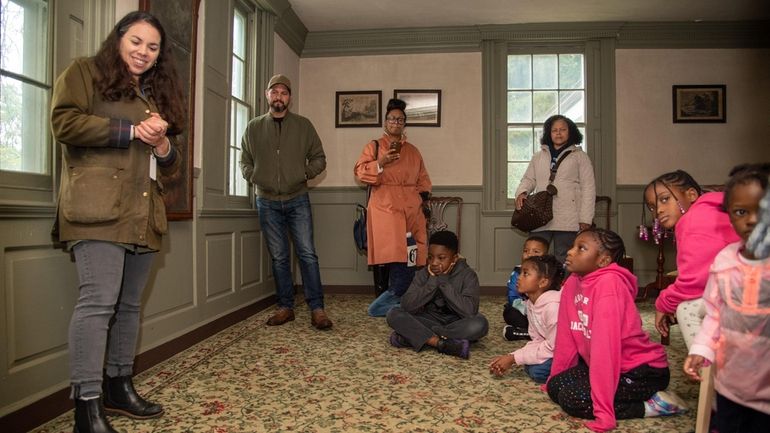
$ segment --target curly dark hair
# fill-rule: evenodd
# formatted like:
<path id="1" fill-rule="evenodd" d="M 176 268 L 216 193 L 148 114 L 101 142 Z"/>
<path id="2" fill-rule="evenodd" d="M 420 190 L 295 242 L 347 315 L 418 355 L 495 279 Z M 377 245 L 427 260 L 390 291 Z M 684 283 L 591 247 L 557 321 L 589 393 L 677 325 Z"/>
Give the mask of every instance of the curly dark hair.
<path id="1" fill-rule="evenodd" d="M 385 113 L 386 118 L 390 111 L 395 110 L 401 110 L 404 114 L 406 120 L 406 107 L 407 105 L 405 101 L 395 98 L 393 98 L 388 101 Z"/>
<path id="2" fill-rule="evenodd" d="M 94 84 L 97 91 L 105 100 L 117 101 L 123 98 L 134 99 L 136 95 L 134 90 L 135 84 L 132 76 L 120 54 L 121 39 L 132 25 L 141 21 L 148 23 L 158 31 L 161 37 L 160 52 L 155 65 L 143 74 L 140 85 L 149 88 L 161 114 L 168 123 L 168 135 L 177 135 L 184 129 L 186 121 L 186 111 L 183 94 L 173 58 L 171 47 L 167 40 L 165 32 L 159 20 L 148 12 L 135 11 L 126 15 L 118 22 L 102 44 L 95 57 L 97 75 L 94 79 Z"/>
<path id="3" fill-rule="evenodd" d="M 734 167 L 729 174 L 730 177 L 725 186 L 723 202 L 723 208 L 726 210 L 734 188 L 739 185 L 745 185 L 756 181 L 765 192 L 768 186 L 768 178 L 770 175 L 770 163 L 756 163 L 754 164 L 742 164 Z"/>
<path id="4" fill-rule="evenodd" d="M 595 227 L 591 227 L 579 232 L 579 234 L 588 233 L 592 235 L 594 239 L 598 242 L 602 250 L 606 252 L 614 263 L 618 263 L 625 255 L 625 247 L 622 238 L 616 233 L 610 230 Z"/>
<path id="5" fill-rule="evenodd" d="M 549 279 L 550 284 L 546 290 L 559 290 L 565 275 L 565 271 L 562 263 L 553 255 L 545 255 L 541 256 L 533 256 L 526 259 L 521 264 L 532 263 L 537 269 L 540 275 Z"/>
<path id="6" fill-rule="evenodd" d="M 430 236 L 429 245 L 441 245 L 445 247 L 454 253 L 457 253 L 458 249 L 459 242 L 457 236 L 451 231 L 444 230 L 436 232 Z"/>
<path id="7" fill-rule="evenodd" d="M 543 127 L 543 130 L 540 142 L 543 145 L 553 146 L 553 142 L 551 136 L 551 129 L 554 123 L 559 120 L 563 120 L 568 126 L 568 133 L 569 135 L 567 145 L 573 145 L 571 144 L 580 145 L 583 141 L 583 136 L 573 121 L 567 117 L 562 115 L 553 115 L 546 120 Z"/>

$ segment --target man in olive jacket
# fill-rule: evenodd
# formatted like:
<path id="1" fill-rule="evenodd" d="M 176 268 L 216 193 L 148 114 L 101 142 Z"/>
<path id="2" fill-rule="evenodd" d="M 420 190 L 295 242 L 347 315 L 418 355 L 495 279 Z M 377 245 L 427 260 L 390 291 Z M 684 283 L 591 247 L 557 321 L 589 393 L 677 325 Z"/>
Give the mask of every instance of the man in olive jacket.
<path id="1" fill-rule="evenodd" d="M 319 175 L 326 168 L 326 160 L 321 142 L 311 122 L 305 117 L 292 113 L 288 109 L 291 98 L 291 84 L 288 78 L 280 74 L 271 77 L 265 94 L 269 104 L 269 112 L 250 121 L 243 136 L 240 166 L 244 178 L 255 186 L 260 223 L 272 260 L 272 268 L 276 283 L 278 309 L 268 321 L 267 325 L 276 326 L 294 320 L 294 294 L 293 281 L 290 266 L 289 231 L 299 260 L 306 301 L 311 309 L 311 324 L 320 330 L 332 328 L 332 323 L 324 312 L 323 295 L 318 261 L 313 240 L 312 216 L 308 192 L 307 181 Z"/>

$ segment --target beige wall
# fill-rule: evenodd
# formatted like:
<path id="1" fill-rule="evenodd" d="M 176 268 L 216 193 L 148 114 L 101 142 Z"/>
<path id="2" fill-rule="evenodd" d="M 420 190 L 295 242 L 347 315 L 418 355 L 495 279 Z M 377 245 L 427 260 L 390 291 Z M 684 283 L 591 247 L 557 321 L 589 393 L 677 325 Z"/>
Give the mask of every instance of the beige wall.
<path id="1" fill-rule="evenodd" d="M 731 167 L 742 162 L 769 160 L 768 142 L 763 132 L 770 124 L 770 49 L 623 49 L 616 51 L 617 113 L 617 184 L 645 184 L 657 175 L 680 168 L 690 172 L 700 184 L 723 183 Z M 672 88 L 673 84 L 726 84 L 727 123 L 700 124 L 672 123 Z"/>
<path id="2" fill-rule="evenodd" d="M 300 74 L 302 81 L 300 92 L 302 99 L 298 112 L 312 121 L 322 140 L 327 157 L 327 170 L 315 183 L 320 186 L 355 186 L 353 167 L 366 142 L 381 135 L 380 128 L 335 128 L 335 92 L 349 90 L 382 90 L 384 106 L 392 96 L 394 89 L 442 89 L 441 127 L 409 127 L 406 132 L 410 141 L 420 149 L 434 185 L 480 185 L 482 172 L 481 87 L 481 53 L 445 53 L 434 54 L 334 57 L 300 59 Z"/>

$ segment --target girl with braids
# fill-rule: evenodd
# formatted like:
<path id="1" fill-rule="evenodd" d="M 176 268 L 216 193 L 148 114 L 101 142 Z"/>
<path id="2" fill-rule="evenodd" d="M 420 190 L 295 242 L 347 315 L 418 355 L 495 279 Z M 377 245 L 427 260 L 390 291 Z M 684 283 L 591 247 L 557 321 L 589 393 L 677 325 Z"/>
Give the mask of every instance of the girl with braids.
<path id="1" fill-rule="evenodd" d="M 704 193 L 696 181 L 687 173 L 681 170 L 657 176 L 645 189 L 644 198 L 646 206 L 653 214 L 660 227 L 667 229 L 674 229 L 677 251 L 676 262 L 678 274 L 677 279 L 659 294 L 655 304 L 656 310 L 655 327 L 661 335 L 668 337 L 671 323 L 678 322 L 686 345 L 689 348 L 704 316 L 702 297 L 708 275 L 708 269 L 718 252 L 729 244 L 740 240 L 730 224 L 728 216 L 723 209 L 724 194 L 720 192 Z"/>
<path id="2" fill-rule="evenodd" d="M 527 298 L 525 304 L 529 321 L 528 332 L 531 339 L 525 346 L 509 354 L 494 357 L 488 366 L 491 373 L 497 376 L 502 376 L 515 364 L 524 366 L 524 370 L 536 383 L 545 383 L 550 373 L 556 336 L 556 329 L 560 296 L 559 288 L 564 277 L 563 265 L 552 255 L 527 257 L 522 263 L 517 283 L 518 293 Z"/>
<path id="3" fill-rule="evenodd" d="M 745 244 L 757 227 L 760 213 L 760 201 L 768 188 L 769 163 L 741 165 L 733 169 L 725 191 L 725 205 L 731 222 L 742 241 L 728 245 L 716 257 L 710 269 L 709 277 L 703 297 L 706 314 L 699 331 L 694 340 L 684 364 L 684 372 L 693 379 L 701 380 L 700 370 L 706 360 L 715 363 L 716 372 L 714 385 L 717 393 L 716 427 L 720 433 L 767 431 L 770 420 L 770 388 L 767 383 L 770 376 L 770 364 L 766 361 L 770 353 L 770 258 L 759 258 Z"/>
<path id="4" fill-rule="evenodd" d="M 162 416 L 163 407 L 139 396 L 132 383 L 134 357 L 139 327 L 142 292 L 150 273 L 154 255 L 161 247 L 161 236 L 167 232 L 167 223 L 159 175 L 173 176 L 180 167 L 175 138 L 184 126 L 184 105 L 171 54 L 171 48 L 160 23 L 152 14 L 133 12 L 120 19 L 94 58 L 75 59 L 56 81 L 52 98 L 51 121 L 53 135 L 62 148 L 62 166 L 55 235 L 74 255 L 79 278 L 79 296 L 70 322 L 69 343 L 71 396 L 75 401 L 75 433 L 114 433 L 104 412 L 140 419 Z"/>
<path id="5" fill-rule="evenodd" d="M 617 264 L 625 251 L 622 239 L 612 231 L 595 228 L 590 228 L 579 233 L 572 248 L 568 252 L 565 264 L 570 275 L 563 285 L 558 317 L 555 349 L 551 374 L 545 387 L 550 397 L 569 415 L 593 420 L 586 423 L 586 427 L 598 433 L 616 428 L 616 419 L 623 419 L 676 414 L 685 410 L 683 402 L 673 394 L 665 392 L 670 379 L 666 353 L 660 344 L 652 342 L 642 328 L 641 318 L 634 303 L 637 291 L 637 277 Z"/>

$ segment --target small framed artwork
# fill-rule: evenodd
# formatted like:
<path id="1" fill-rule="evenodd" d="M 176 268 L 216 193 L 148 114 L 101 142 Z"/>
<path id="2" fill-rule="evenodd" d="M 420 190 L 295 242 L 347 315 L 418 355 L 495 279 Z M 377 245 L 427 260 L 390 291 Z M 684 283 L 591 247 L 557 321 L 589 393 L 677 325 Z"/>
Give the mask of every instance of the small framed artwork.
<path id="1" fill-rule="evenodd" d="M 424 90 L 396 89 L 394 92 L 394 97 L 405 101 L 407 105 L 406 112 L 407 120 L 405 125 L 409 126 L 441 127 L 441 90 Z"/>
<path id="2" fill-rule="evenodd" d="M 336 92 L 335 126 L 338 128 L 347 127 L 382 127 L 382 91 L 376 90 L 369 90 L 367 91 L 340 91 Z"/>
<path id="3" fill-rule="evenodd" d="M 673 123 L 726 123 L 726 85 L 672 85 L 673 109 Z"/>

